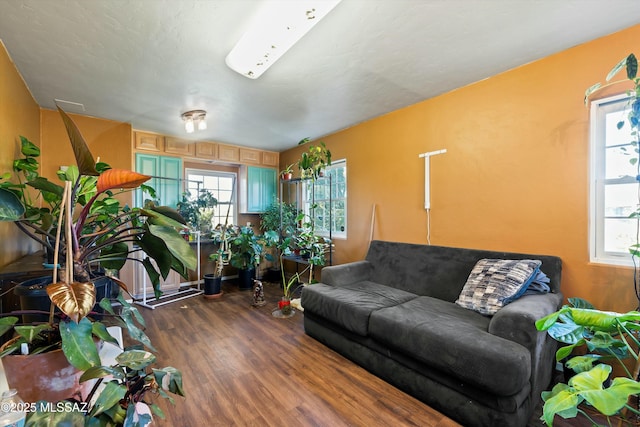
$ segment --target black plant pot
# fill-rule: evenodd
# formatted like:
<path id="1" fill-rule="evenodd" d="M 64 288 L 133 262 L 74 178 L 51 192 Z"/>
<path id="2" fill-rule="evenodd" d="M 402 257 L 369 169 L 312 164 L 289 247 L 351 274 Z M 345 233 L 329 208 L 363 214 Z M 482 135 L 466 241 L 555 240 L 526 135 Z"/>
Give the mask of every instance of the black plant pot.
<path id="1" fill-rule="evenodd" d="M 222 279 L 221 277 L 217 277 L 213 274 L 204 274 L 204 295 L 207 296 L 217 295 L 221 293 L 221 283 Z"/>
<path id="2" fill-rule="evenodd" d="M 25 281 L 17 285 L 14 289 L 14 294 L 19 297 L 21 310 L 35 310 L 49 312 L 51 305 L 51 301 L 46 291 L 46 286 L 52 283 L 52 276 L 45 276 Z M 96 288 L 96 304 L 93 308 L 93 312 L 100 313 L 92 316 L 96 318 L 101 318 L 104 311 L 98 304 L 101 299 L 109 296 L 113 285 L 117 286 L 107 277 L 100 277 L 93 282 Z M 45 314 L 23 314 L 23 323 L 48 322 L 49 316 Z M 60 310 L 56 309 L 57 313 Z"/>
<path id="3" fill-rule="evenodd" d="M 238 269 L 238 284 L 239 290 L 252 290 L 253 286 L 253 280 L 255 277 L 255 267 L 250 269 Z"/>

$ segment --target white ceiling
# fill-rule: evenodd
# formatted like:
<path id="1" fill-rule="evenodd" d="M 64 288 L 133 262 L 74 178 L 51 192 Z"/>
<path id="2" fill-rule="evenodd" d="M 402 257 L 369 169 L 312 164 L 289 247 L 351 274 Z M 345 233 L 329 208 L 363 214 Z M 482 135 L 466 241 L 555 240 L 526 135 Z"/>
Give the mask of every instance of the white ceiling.
<path id="1" fill-rule="evenodd" d="M 253 81 L 230 70 L 223 61 L 243 32 L 260 0 L 0 0 L 0 37 L 40 107 L 53 108 L 55 98 L 84 104 L 85 112 L 63 104 L 67 111 L 131 123 L 134 128 L 192 139 L 211 140 L 280 151 L 295 145 L 303 137 L 317 138 L 604 35 L 640 23 L 640 0 L 345 0 L 261 77 Z M 208 111 L 208 129 L 187 136 L 179 114 L 196 108 Z"/>

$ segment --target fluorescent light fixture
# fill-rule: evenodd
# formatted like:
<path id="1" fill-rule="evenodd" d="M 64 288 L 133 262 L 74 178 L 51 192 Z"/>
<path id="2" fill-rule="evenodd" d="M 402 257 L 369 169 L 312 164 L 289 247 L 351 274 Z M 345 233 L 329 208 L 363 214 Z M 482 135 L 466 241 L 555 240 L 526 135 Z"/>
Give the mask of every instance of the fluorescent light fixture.
<path id="1" fill-rule="evenodd" d="M 206 111 L 202 110 L 191 110 L 193 111 L 188 111 L 182 114 L 181 116 L 185 123 L 185 131 L 188 133 L 193 133 L 197 127 L 198 130 L 205 130 L 207 127 L 205 119 L 206 117 Z"/>
<path id="2" fill-rule="evenodd" d="M 265 1 L 252 20 L 247 31 L 241 38 L 226 58 L 226 63 L 231 69 L 248 78 L 255 79 L 259 77 L 338 4 L 341 0 L 286 0 L 284 1 Z"/>

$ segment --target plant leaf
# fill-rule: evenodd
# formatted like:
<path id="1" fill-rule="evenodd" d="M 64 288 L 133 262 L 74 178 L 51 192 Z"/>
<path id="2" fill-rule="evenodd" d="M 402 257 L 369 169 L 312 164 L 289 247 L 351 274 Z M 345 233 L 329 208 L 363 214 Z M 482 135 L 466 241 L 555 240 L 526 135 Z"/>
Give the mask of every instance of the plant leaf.
<path id="1" fill-rule="evenodd" d="M 77 427 L 85 425 L 85 413 L 78 410 L 70 410 L 56 411 L 56 406 L 49 403 L 49 402 L 40 401 L 36 403 L 36 410 L 32 411 L 27 414 L 26 426 L 66 426 Z M 72 407 L 68 409 L 76 409 Z"/>
<path id="2" fill-rule="evenodd" d="M 92 324 L 87 318 L 83 318 L 77 323 L 70 321 L 62 321 L 59 326 L 62 340 L 62 349 L 69 363 L 79 369 L 84 371 L 94 366 L 99 366 L 101 363 L 97 348 L 92 335 Z"/>
<path id="3" fill-rule="evenodd" d="M 607 74 L 606 81 L 610 81 L 622 68 L 626 66 L 627 60 L 628 57 L 625 57 L 618 63 L 613 67 L 611 71 Z"/>
<path id="4" fill-rule="evenodd" d="M 0 221 L 9 221 L 13 222 L 18 220 L 24 215 L 25 211 L 25 207 L 20 200 L 13 192 L 3 188 L 0 188 Z"/>
<path id="5" fill-rule="evenodd" d="M 150 425 L 152 421 L 151 411 L 147 404 L 143 402 L 137 402 L 128 406 L 125 420 L 124 425 L 131 427 L 145 427 Z"/>
<path id="6" fill-rule="evenodd" d="M 154 236 L 152 233 L 145 233 L 138 242 L 140 247 L 149 257 L 155 261 L 156 266 L 163 278 L 166 278 L 171 270 L 172 258 L 171 252 L 169 251 L 165 242 L 162 238 Z"/>
<path id="7" fill-rule="evenodd" d="M 27 182 L 27 185 L 31 186 L 31 187 L 41 191 L 51 193 L 57 196 L 57 200 L 61 200 L 63 195 L 64 189 L 63 187 L 54 183 L 43 177 L 38 177 L 31 181 Z"/>
<path id="8" fill-rule="evenodd" d="M 96 321 L 92 322 L 92 334 L 103 341 L 111 343 L 117 346 L 120 345 L 117 339 L 112 336 L 108 331 L 106 327 L 103 323 Z"/>
<path id="9" fill-rule="evenodd" d="M 38 325 L 33 325 L 15 326 L 16 333 L 22 337 L 29 343 L 33 342 L 34 339 L 43 331 L 51 329 L 51 326 L 48 324 L 42 324 Z"/>
<path id="10" fill-rule="evenodd" d="M 95 287 L 93 283 L 89 282 L 74 282 L 70 284 L 63 282 L 58 282 L 46 286 L 47 293 L 52 301 L 58 308 L 75 322 L 85 317 L 92 309 L 96 302 L 95 291 Z"/>
<path id="11" fill-rule="evenodd" d="M 128 350 L 116 356 L 116 360 L 119 364 L 131 369 L 138 371 L 143 369 L 155 362 L 156 356 L 149 352 L 142 350 Z"/>
<path id="12" fill-rule="evenodd" d="M 633 80 L 637 76 L 638 64 L 637 60 L 634 54 L 632 52 L 626 59 L 626 67 L 627 75 L 628 79 Z"/>
<path id="13" fill-rule="evenodd" d="M 123 267 L 126 262 L 129 251 L 129 247 L 126 243 L 122 242 L 118 242 L 110 246 L 104 247 L 100 252 L 100 264 L 102 268 L 109 269 L 119 270 Z"/>
<path id="14" fill-rule="evenodd" d="M 13 316 L 7 316 L 9 317 L 4 317 L 0 318 L 0 336 L 4 335 L 7 332 L 12 329 L 19 319 L 17 317 Z"/>
<path id="15" fill-rule="evenodd" d="M 25 137 L 20 135 L 21 145 L 21 152 L 24 156 L 29 157 L 39 157 L 41 153 L 40 148 L 34 144 Z"/>
<path id="16" fill-rule="evenodd" d="M 553 387 L 552 392 L 543 392 L 542 395 L 545 402 L 543 409 L 543 414 L 542 418 L 548 426 L 552 427 L 554 416 L 557 414 L 565 418 L 571 418 L 577 416 L 577 406 L 581 403 L 581 398 L 565 384 L 560 383 Z"/>
<path id="17" fill-rule="evenodd" d="M 182 383 L 182 375 L 180 371 L 175 368 L 171 367 L 166 367 L 162 369 L 153 369 L 153 373 L 157 383 L 159 384 L 162 389 L 181 396 L 185 396 Z"/>
<path id="18" fill-rule="evenodd" d="M 59 112 L 65 125 L 75 156 L 77 165 L 81 175 L 99 176 L 99 174 L 95 167 L 96 163 L 85 141 L 76 125 L 73 121 L 61 108 L 57 106 Z"/>
<path id="19" fill-rule="evenodd" d="M 193 270 L 197 269 L 197 261 L 195 253 L 188 243 L 180 235 L 173 227 L 160 226 L 151 224 L 149 226 L 149 230 L 154 236 L 158 237 L 164 241 L 172 255 L 178 260 L 187 268 Z"/>
<path id="20" fill-rule="evenodd" d="M 123 369 L 118 367 L 102 366 L 96 366 L 90 368 L 83 373 L 80 378 L 78 382 L 84 382 L 91 379 L 99 378 L 103 378 L 108 376 L 112 376 L 117 379 L 121 380 L 125 379 L 126 375 Z"/>
<path id="21" fill-rule="evenodd" d="M 151 178 L 151 176 L 141 174 L 130 170 L 114 169 L 108 169 L 100 174 L 97 183 L 97 190 L 99 194 L 107 190 L 117 188 L 136 188 Z"/>
<path id="22" fill-rule="evenodd" d="M 111 381 L 106 384 L 104 389 L 99 395 L 90 413 L 91 416 L 96 416 L 110 409 L 119 403 L 125 396 L 127 391 L 126 387 L 115 382 Z"/>
<path id="23" fill-rule="evenodd" d="M 569 386 L 574 388 L 582 397 L 599 411 L 605 415 L 609 416 L 615 414 L 624 407 L 629 396 L 640 393 L 640 383 L 624 377 L 618 377 L 614 379 L 609 387 L 605 389 L 602 385 L 608 378 L 612 370 L 611 366 L 603 364 L 599 364 L 589 371 L 580 373 L 573 377 L 569 382 Z"/>

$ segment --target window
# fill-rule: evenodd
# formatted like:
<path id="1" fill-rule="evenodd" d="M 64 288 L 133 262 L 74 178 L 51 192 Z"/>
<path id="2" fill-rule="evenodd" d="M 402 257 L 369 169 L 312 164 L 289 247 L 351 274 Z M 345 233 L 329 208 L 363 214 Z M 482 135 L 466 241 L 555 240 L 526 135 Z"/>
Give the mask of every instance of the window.
<path id="1" fill-rule="evenodd" d="M 347 179 L 346 181 L 347 169 L 346 160 L 332 161 L 332 165 L 326 168 L 324 172 L 324 176 L 317 179 L 314 185 L 306 181 L 303 190 L 304 207 L 305 213 L 314 217 L 315 225 L 315 231 L 318 235 L 335 238 L 335 237 L 346 238 L 347 234 Z M 316 209 L 310 209 L 314 204 Z"/>
<path id="2" fill-rule="evenodd" d="M 236 179 L 236 173 L 191 169 L 186 169 L 186 190 L 190 192 L 191 197 L 197 197 L 199 190 L 205 189 L 211 192 L 218 202 L 213 214 L 212 223 L 214 227 L 219 224 L 224 224 L 228 211 L 229 213 L 228 224 L 237 224 L 236 191 L 234 191 Z"/>
<path id="3" fill-rule="evenodd" d="M 636 148 L 629 124 L 626 120 L 630 109 L 628 96 L 618 96 L 591 102 L 591 140 L 590 239 L 590 258 L 592 262 L 622 265 L 632 265 L 632 259 L 628 248 L 637 241 L 637 219 L 628 217 L 637 209 L 639 197 L 637 176 L 638 172 L 637 165 L 633 165 L 630 160 L 636 157 Z M 622 121 L 626 123 L 619 129 L 617 125 Z"/>

